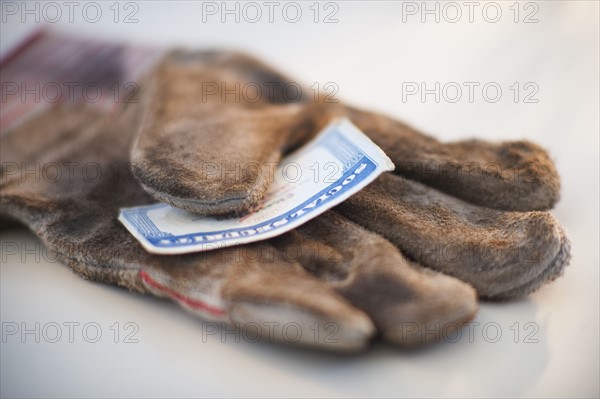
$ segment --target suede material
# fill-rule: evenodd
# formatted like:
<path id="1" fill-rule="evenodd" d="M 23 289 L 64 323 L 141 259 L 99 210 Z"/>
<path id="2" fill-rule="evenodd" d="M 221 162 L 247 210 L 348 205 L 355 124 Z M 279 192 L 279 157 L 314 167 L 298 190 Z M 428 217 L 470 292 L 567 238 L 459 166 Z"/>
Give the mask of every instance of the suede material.
<path id="1" fill-rule="evenodd" d="M 288 79 L 249 57 L 234 53 L 210 52 L 197 53 L 175 52 L 157 69 L 140 105 L 130 105 L 122 114 L 105 116 L 83 109 L 56 108 L 37 116 L 1 138 L 0 220 L 20 221 L 31 228 L 67 264 L 84 277 L 171 299 L 203 319 L 229 323 L 237 327 L 258 326 L 264 336 L 290 343 L 282 326 L 297 322 L 303 331 L 299 343 L 334 350 L 359 350 L 377 332 L 390 343 L 412 345 L 439 339 L 475 315 L 478 297 L 501 300 L 524 296 L 560 275 L 570 258 L 570 245 L 561 226 L 550 214 L 533 210 L 548 208 L 558 199 L 558 177 L 549 156 L 540 148 L 528 142 L 490 143 L 474 139 L 446 145 L 388 118 L 349 107 L 305 98 L 290 103 L 282 90 L 256 101 L 202 100 L 206 83 L 292 82 Z M 118 208 L 151 203 L 157 198 L 188 210 L 218 214 L 243 211 L 259 202 L 270 182 L 263 168 L 311 137 L 335 116 L 347 116 L 388 152 L 397 166 L 396 174 L 388 173 L 338 207 L 291 232 L 264 242 L 197 254 L 166 256 L 149 255 L 117 220 Z M 314 340 L 314 322 L 322 328 L 333 322 L 337 329 L 336 341 Z M 40 170 L 60 167 L 59 177 L 40 177 Z M 501 172 L 475 166 L 491 162 L 501 166 Z"/>
<path id="2" fill-rule="evenodd" d="M 147 114 L 132 156 L 135 174 L 147 190 L 158 199 L 200 214 L 242 213 L 252 208 L 262 199 L 269 185 L 269 167 L 278 162 L 286 151 L 309 139 L 335 117 L 347 116 L 391 157 L 396 166 L 395 173 L 416 180 L 477 205 L 505 210 L 525 211 L 550 209 L 559 200 L 560 184 L 558 174 L 550 157 L 542 148 L 528 141 L 492 143 L 479 140 L 466 140 L 445 144 L 391 118 L 334 102 L 328 97 L 310 98 L 313 92 L 258 61 L 239 53 L 189 52 L 177 51 L 165 59 L 154 75 L 152 89 L 147 97 Z M 301 88 L 302 96 L 285 95 L 295 85 Z"/>
<path id="3" fill-rule="evenodd" d="M 504 210 L 520 211 L 547 210 L 553 207 L 560 198 L 560 180 L 553 162 L 547 152 L 539 146 L 526 140 L 495 143 L 476 139 L 470 139 L 449 143 L 443 143 L 407 125 L 388 117 L 350 107 L 332 112 L 347 116 L 379 145 L 393 161 L 396 166 L 394 173 L 428 185 L 446 193 L 477 205 Z"/>
<path id="4" fill-rule="evenodd" d="M 299 138 L 304 140 L 315 131 L 314 126 L 306 126 L 303 122 L 306 118 L 304 107 L 297 103 L 286 103 L 281 91 L 290 81 L 264 66 L 257 68 L 255 61 L 243 55 L 235 53 L 187 53 L 175 51 L 160 64 L 150 80 L 150 87 L 144 99 L 145 115 L 137 142 L 132 152 L 132 159 L 135 175 L 149 192 L 159 200 L 201 214 L 217 214 L 240 213 L 258 205 L 272 179 L 272 168 L 280 159 L 282 153 L 297 145 Z"/>
<path id="5" fill-rule="evenodd" d="M 524 212 L 509 212 L 477 206 L 405 178 L 387 172 L 364 190 L 356 194 L 335 209 L 350 219 L 390 240 L 410 258 L 428 267 L 456 277 L 472 285 L 482 298 L 498 300 L 512 299 L 527 295 L 561 275 L 570 259 L 570 242 L 558 221 L 550 213 L 538 211 Z"/>
<path id="6" fill-rule="evenodd" d="M 263 337 L 284 342 L 291 341 L 282 327 L 295 322 L 302 327 L 302 338 L 297 343 L 334 350 L 351 351 L 363 348 L 377 330 L 388 342 L 400 345 L 415 345 L 441 338 L 472 318 L 477 310 L 476 293 L 469 285 L 451 277 L 425 269 L 409 261 L 387 240 L 362 228 L 335 212 L 329 212 L 289 233 L 265 242 L 188 255 L 160 256 L 147 253 L 117 220 L 119 208 L 154 202 L 133 176 L 129 167 L 129 153 L 141 114 L 137 106 L 130 106 L 121 116 L 104 116 L 80 109 L 58 108 L 34 118 L 1 138 L 2 172 L 0 190 L 1 215 L 24 223 L 38 235 L 49 249 L 57 253 L 60 259 L 85 278 L 125 287 L 131 290 L 170 298 L 191 312 L 205 319 L 228 323 L 239 328 L 259 326 Z M 26 171 L 51 165 L 62 169 L 58 175 L 41 177 Z M 102 172 L 97 178 L 84 174 L 91 166 Z M 324 330 L 317 341 L 313 330 L 315 323 Z M 54 120 L 62 120 L 65 124 L 50 129 Z M 72 130 L 75 125 L 80 126 L 79 133 L 74 136 Z M 332 325 L 336 332 L 333 337 L 328 334 Z"/>
<path id="7" fill-rule="evenodd" d="M 331 211 L 288 233 L 270 241 L 285 254 L 302 247 L 298 254 L 298 260 L 311 273 L 326 281 L 351 303 L 368 314 L 383 337 L 389 342 L 407 345 L 439 340 L 473 318 L 477 310 L 476 295 L 472 287 L 458 280 L 430 270 L 408 260 L 390 242 L 375 234 L 368 232 L 336 212 Z M 414 334 L 408 332 L 414 328 Z"/>

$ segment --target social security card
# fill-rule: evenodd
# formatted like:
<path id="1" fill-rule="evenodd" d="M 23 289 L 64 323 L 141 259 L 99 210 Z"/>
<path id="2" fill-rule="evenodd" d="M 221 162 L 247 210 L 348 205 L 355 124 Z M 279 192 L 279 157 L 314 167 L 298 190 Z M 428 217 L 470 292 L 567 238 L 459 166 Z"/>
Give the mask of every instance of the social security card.
<path id="1" fill-rule="evenodd" d="M 382 150 L 346 118 L 333 121 L 308 143 L 283 159 L 275 170 L 272 183 L 259 208 L 241 217 L 229 218 L 201 216 L 163 203 L 122 209 L 118 218 L 147 251 L 157 254 L 178 254 L 210 250 L 268 239 L 285 233 L 305 223 L 345 200 L 369 184 L 382 173 L 394 169 L 394 164 Z"/>

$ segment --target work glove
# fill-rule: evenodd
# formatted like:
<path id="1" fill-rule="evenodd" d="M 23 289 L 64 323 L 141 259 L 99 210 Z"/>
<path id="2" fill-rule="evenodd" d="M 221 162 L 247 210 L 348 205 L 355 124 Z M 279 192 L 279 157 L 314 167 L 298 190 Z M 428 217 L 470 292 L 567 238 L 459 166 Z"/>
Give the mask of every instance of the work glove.
<path id="1" fill-rule="evenodd" d="M 82 137 L 93 137 L 71 144 L 63 138 L 68 132 L 49 133 L 46 119 L 67 120 L 74 117 L 72 111 L 59 110 L 32 121 L 2 140 L 2 215 L 24 222 L 40 235 L 49 247 L 64 254 L 61 258 L 84 276 L 171 298 L 207 319 L 228 322 L 239 328 L 259 328 L 263 338 L 317 345 L 332 349 L 354 350 L 363 347 L 376 328 L 387 341 L 402 345 L 420 343 L 439 339 L 473 317 L 477 307 L 474 292 L 467 284 L 425 268 L 409 259 L 383 238 L 360 227 L 341 216 L 339 211 L 360 221 L 375 219 L 373 230 L 382 225 L 381 231 L 406 253 L 432 268 L 441 267 L 447 273 L 461 273 L 461 277 L 476 287 L 480 296 L 495 298 L 509 298 L 529 292 L 558 275 L 568 260 L 569 246 L 560 227 L 549 214 L 538 212 L 519 213 L 495 211 L 471 205 L 414 182 L 388 174 L 372 185 L 374 190 L 362 200 L 357 195 L 342 206 L 285 235 L 266 242 L 192 255 L 158 256 L 145 253 L 116 220 L 118 208 L 144 204 L 151 200 L 128 173 L 127 152 L 140 118 L 145 126 L 153 115 L 144 103 L 144 118 L 131 110 L 120 117 L 115 127 L 114 118 L 90 117 Z M 24 154 L 33 154 L 28 161 L 46 166 L 69 158 L 68 164 L 100 164 L 120 173 L 107 173 L 102 181 L 53 182 L 24 180 L 19 147 Z M 314 112 L 292 110 L 300 105 L 268 102 L 262 105 L 238 103 L 232 104 L 258 125 L 264 108 L 271 111 L 265 123 Z M 315 133 L 319 126 L 309 119 L 305 128 L 296 129 L 284 152 L 293 148 Z M 236 111 L 219 118 L 221 104 L 215 104 L 213 111 L 206 114 L 206 121 L 216 118 L 212 126 L 220 130 L 220 124 L 236 123 Z M 390 201 L 386 186 L 390 177 L 392 187 L 401 188 L 400 180 L 412 189 L 412 196 Z M 373 218 L 381 209 L 393 204 L 399 229 L 383 214 Z M 300 325 L 301 338 L 291 337 L 285 327 Z M 451 231 L 459 232 L 456 249 L 448 245 Z M 177 183 L 183 168 L 164 177 Z M 282 117 L 274 109 L 288 105 L 292 111 Z M 461 237 L 473 238 L 466 254 Z M 145 170 L 135 161 L 134 170 L 138 176 Z M 37 136 L 45 136 L 44 145 L 35 146 Z M 219 137 L 208 132 L 207 145 Z M 134 156 L 145 136 L 143 127 Z M 81 204 L 71 211 L 63 205 Z M 54 138 L 55 146 L 49 145 L 49 136 Z M 183 150 L 180 143 L 169 148 Z M 315 325 L 322 330 L 322 334 L 315 334 Z M 522 244 L 529 245 L 523 256 Z M 225 212 L 240 212 L 233 207 Z M 210 59 L 218 53 L 208 53 Z"/>
<path id="2" fill-rule="evenodd" d="M 326 96 L 315 98 L 309 90 L 262 63 L 242 54 L 227 52 L 196 52 L 174 51 L 157 67 L 145 105 L 145 117 L 132 153 L 133 171 L 146 190 L 159 200 L 201 214 L 242 213 L 258 205 L 269 185 L 269 168 L 286 153 L 312 137 L 335 117 L 347 117 L 383 149 L 396 165 L 396 171 L 383 175 L 373 184 L 338 207 L 336 211 L 392 242 L 410 259 L 424 266 L 456 277 L 472 285 L 481 298 L 508 299 L 525 295 L 558 277 L 569 260 L 570 243 L 558 221 L 550 213 L 537 211 L 552 207 L 559 198 L 559 179 L 553 163 L 543 148 L 526 141 L 497 143 L 475 140 L 444 144 L 390 118 L 344 105 Z M 236 180 L 231 178 L 232 171 L 238 171 Z"/>
<path id="3" fill-rule="evenodd" d="M 389 343 L 406 346 L 439 340 L 454 333 L 477 313 L 477 299 L 474 289 L 462 281 L 422 267 L 408 260 L 387 240 L 359 226 L 336 212 L 330 211 L 284 235 L 262 242 L 185 255 L 154 255 L 146 252 L 117 219 L 120 208 L 147 204 L 155 201 L 134 178 L 130 170 L 129 156 L 141 113 L 138 105 L 130 105 L 119 115 L 105 115 L 81 108 L 55 108 L 36 116 L 0 138 L 0 216 L 3 220 L 23 223 L 35 232 L 56 257 L 84 278 L 125 287 L 132 291 L 167 297 L 205 320 L 228 324 L 248 338 L 307 345 L 334 351 L 354 351 L 363 348 L 377 332 Z"/>

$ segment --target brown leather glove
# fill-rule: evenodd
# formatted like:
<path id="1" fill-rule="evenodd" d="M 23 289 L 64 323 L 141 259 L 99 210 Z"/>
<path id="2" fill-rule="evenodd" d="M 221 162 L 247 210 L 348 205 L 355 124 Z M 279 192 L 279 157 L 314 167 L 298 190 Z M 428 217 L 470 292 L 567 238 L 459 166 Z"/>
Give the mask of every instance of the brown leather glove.
<path id="1" fill-rule="evenodd" d="M 410 345 L 438 339 L 454 331 L 474 316 L 478 307 L 474 290 L 463 282 L 411 263 L 390 243 L 381 237 L 362 228 L 335 212 L 329 212 L 289 233 L 266 242 L 188 255 L 160 256 L 147 253 L 117 220 L 119 208 L 144 204 L 154 201 L 132 177 L 129 167 L 129 153 L 140 114 L 133 105 L 117 119 L 81 109 L 58 108 L 36 117 L 1 139 L 2 162 L 0 196 L 2 218 L 20 221 L 30 227 L 58 257 L 85 278 L 122 286 L 134 291 L 169 297 L 202 318 L 231 324 L 263 339 L 319 346 L 334 350 L 356 350 L 364 347 L 377 329 L 387 341 L 401 345 Z M 51 177 L 27 173 L 36 168 L 57 171 Z"/>
<path id="2" fill-rule="evenodd" d="M 382 147 L 396 165 L 395 172 L 384 175 L 368 188 L 337 208 L 347 217 L 393 242 L 405 255 L 427 267 L 459 278 L 473 285 L 482 298 L 506 299 L 525 295 L 559 276 L 569 259 L 569 242 L 557 220 L 548 213 L 535 211 L 552 207 L 559 197 L 559 177 L 547 153 L 537 145 L 525 141 L 497 143 L 475 140 L 444 144 L 392 119 L 320 98 L 316 100 L 306 95 L 292 96 L 286 93 L 298 84 L 256 60 L 241 54 L 222 52 L 188 52 L 174 51 L 157 69 L 146 105 L 147 111 L 132 157 L 135 174 L 146 189 L 158 199 L 193 212 L 215 214 L 244 211 L 259 202 L 269 184 L 267 168 L 289 150 L 311 137 L 334 117 L 347 116 Z M 222 179 L 232 171 L 239 170 L 237 181 Z M 206 165 L 213 166 L 213 174 L 206 173 Z"/>
<path id="3" fill-rule="evenodd" d="M 481 296 L 500 298 L 522 295 L 556 276 L 568 261 L 568 243 L 558 224 L 550 215 L 540 212 L 517 213 L 488 210 L 445 195 L 435 189 L 389 174 L 336 209 L 287 234 L 265 242 L 192 255 L 160 256 L 147 254 L 116 220 L 119 207 L 141 205 L 152 201 L 128 171 L 128 154 L 137 126 L 159 116 L 148 112 L 142 117 L 132 105 L 114 124 L 114 117 L 104 117 L 86 112 L 61 109 L 44 114 L 2 138 L 2 182 L 0 187 L 1 217 L 19 220 L 31 227 L 67 264 L 86 277 L 171 298 L 206 319 L 228 322 L 240 328 L 258 328 L 263 339 L 318 345 L 329 349 L 352 350 L 363 347 L 376 328 L 388 342 L 406 345 L 438 339 L 472 318 L 476 310 L 476 296 L 468 284 L 415 264 L 383 238 L 360 227 L 340 215 L 339 211 L 387 237 L 403 252 L 424 265 L 457 275 L 474 285 Z M 243 110 L 219 119 L 220 103 L 206 115 L 215 129 L 237 123 L 236 115 L 255 115 L 260 120 L 264 106 L 233 104 Z M 36 179 L 25 172 L 34 166 L 57 165 L 75 169 L 73 173 L 64 172 L 58 180 Z M 293 147 L 315 133 L 311 123 L 292 129 Z M 189 164 L 176 164 L 168 179 L 181 184 L 179 174 L 196 161 L 188 156 Z M 100 165 L 101 177 L 92 180 L 81 177 L 90 165 Z M 149 158 L 134 164 L 138 176 L 145 163 L 157 165 L 162 158 Z M 197 130 L 199 140 L 209 144 L 221 137 Z M 176 133 L 170 150 L 185 151 Z M 311 103 L 304 109 L 290 113 L 313 113 Z M 141 135 L 137 144 L 154 141 Z M 283 105 L 269 103 L 266 109 L 278 109 Z M 522 256 L 521 245 L 533 245 Z M 448 232 L 459 232 L 454 243 Z M 297 120 L 286 114 L 280 120 Z M 210 184 L 220 190 L 218 179 Z M 197 145 L 190 139 L 188 149 Z M 464 237 L 472 240 L 467 248 Z"/>

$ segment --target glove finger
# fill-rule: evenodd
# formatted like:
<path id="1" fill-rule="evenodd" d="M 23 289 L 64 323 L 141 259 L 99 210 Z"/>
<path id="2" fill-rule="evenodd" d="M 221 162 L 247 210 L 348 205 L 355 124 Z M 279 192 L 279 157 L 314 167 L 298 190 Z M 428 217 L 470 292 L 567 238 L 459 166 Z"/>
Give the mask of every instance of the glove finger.
<path id="1" fill-rule="evenodd" d="M 549 213 L 536 211 L 526 212 L 509 212 L 480 207 L 450 196 L 419 183 L 392 174 L 386 173 L 365 189 L 334 209 L 363 226 L 382 235 L 398 247 L 410 258 L 426 266 L 458 278 L 472 285 L 481 297 L 491 299 L 508 299 L 526 295 L 559 276 L 570 260 L 570 243 L 558 221 Z"/>
<path id="2" fill-rule="evenodd" d="M 208 268 L 223 273 L 222 281 L 209 283 L 212 290 L 220 286 L 219 294 L 225 303 L 228 322 L 243 331 L 251 328 L 258 331 L 258 335 L 264 339 L 320 347 L 337 351 L 354 351 L 364 348 L 375 331 L 373 324 L 367 315 L 351 305 L 333 289 L 309 274 L 297 263 L 282 256 L 278 250 L 267 244 L 252 245 L 225 249 L 213 254 L 218 261 Z M 179 281 L 192 285 L 198 279 L 206 280 L 206 275 L 187 271 Z M 336 332 L 332 335 L 326 335 L 325 331 Z M 168 272 L 172 275 L 173 269 L 169 265 Z"/>
<path id="3" fill-rule="evenodd" d="M 355 351 L 365 347 L 374 332 L 373 323 L 362 311 L 352 306 L 333 289 L 309 274 L 298 263 L 286 259 L 274 248 L 267 244 L 250 245 L 223 249 L 207 253 L 154 259 L 155 262 L 142 266 L 142 277 L 147 288 L 157 295 L 170 297 L 185 308 L 206 319 L 223 321 L 242 331 L 252 330 L 252 333 L 265 340 L 315 346 L 337 351 Z M 331 329 L 336 332 L 333 336 L 326 337 L 322 332 Z"/>
<path id="4" fill-rule="evenodd" d="M 64 141 L 59 134 L 52 142 L 41 139 L 47 147 L 40 168 L 50 164 L 69 167 L 70 173 L 60 173 L 56 179 L 48 180 L 20 171 L 24 179 L 12 179 L 10 183 L 0 186 L 0 214 L 22 221 L 33 230 L 56 256 L 84 278 L 122 286 L 134 291 L 168 297 L 205 319 L 226 322 L 238 328 L 259 328 L 263 339 L 310 345 L 333 350 L 351 351 L 363 348 L 374 331 L 373 322 L 360 310 L 355 308 L 331 288 L 308 273 L 299 265 L 284 259 L 270 246 L 263 244 L 187 255 L 158 256 L 147 253 L 117 220 L 119 208 L 149 203 L 153 200 L 132 177 L 127 159 L 133 136 L 131 127 L 138 123 L 139 113 L 130 108 L 114 122 L 114 117 L 90 117 L 89 131 L 83 132 L 68 149 L 61 145 Z M 2 148 L 16 149 L 24 139 L 37 148 L 36 138 L 44 133 L 44 123 L 37 123 L 38 129 L 24 132 L 25 136 L 10 134 L 2 138 Z M 314 336 L 313 328 L 332 323 L 339 330 L 334 340 L 325 340 Z M 270 256 L 238 256 L 238 252 L 248 248 Z M 85 174 L 90 165 L 100 172 L 94 179 Z"/>
<path id="5" fill-rule="evenodd" d="M 146 190 L 159 200 L 199 214 L 222 214 L 243 212 L 258 204 L 272 179 L 275 165 L 280 160 L 282 152 L 295 145 L 314 130 L 309 124 L 303 123 L 305 107 L 297 101 L 285 101 L 281 89 L 290 83 L 286 78 L 248 57 L 234 53 L 193 53 L 175 52 L 165 59 L 155 72 L 149 92 L 145 99 L 145 117 L 132 153 L 135 175 Z M 256 95 L 246 93 L 252 88 L 259 90 Z M 273 86 L 279 88 L 276 92 L 267 88 Z"/>
<path id="6" fill-rule="evenodd" d="M 477 310 L 477 297 L 472 287 L 454 278 L 426 269 L 408 261 L 390 242 L 375 234 L 367 231 L 339 214 L 328 212 L 293 231 L 270 241 L 288 257 L 296 260 L 311 273 L 327 283 L 348 300 L 351 304 L 367 313 L 385 340 L 396 345 L 408 346 L 439 340 L 454 331 L 473 318 Z"/>
<path id="7" fill-rule="evenodd" d="M 477 205 L 504 210 L 522 211 L 551 209 L 560 198 L 560 180 L 553 162 L 546 151 L 537 145 L 528 141 L 512 141 L 496 143 L 480 140 L 467 140 L 450 143 L 443 143 L 404 124 L 387 117 L 347 107 L 345 112 L 353 122 L 384 150 L 396 165 L 395 173 L 426 184 L 439 190 Z"/>

